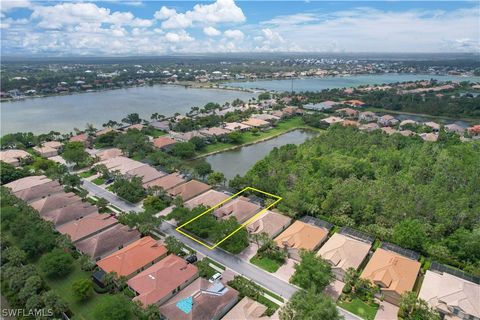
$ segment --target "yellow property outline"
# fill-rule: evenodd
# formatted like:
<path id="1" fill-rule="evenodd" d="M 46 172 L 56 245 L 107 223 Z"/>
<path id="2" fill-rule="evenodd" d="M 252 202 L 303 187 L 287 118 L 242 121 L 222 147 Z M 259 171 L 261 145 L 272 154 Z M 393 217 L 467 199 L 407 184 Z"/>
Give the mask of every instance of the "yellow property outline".
<path id="1" fill-rule="evenodd" d="M 247 187 L 242 190 L 221 202 L 202 213 L 179 226 L 175 230 L 185 236 L 193 240 L 211 250 L 215 248 L 223 242 L 232 236 L 242 228 L 249 224 L 251 222 L 257 217 L 275 205 L 283 199 L 283 198 L 263 191 L 252 187 Z M 212 246 L 210 246 L 203 242 L 199 240 L 180 230 L 181 228 L 195 220 L 206 214 L 237 196 L 244 192 L 250 190 L 252 190 L 269 196 L 277 199 L 277 200 L 253 216 L 245 222 L 239 227 L 220 241 Z"/>

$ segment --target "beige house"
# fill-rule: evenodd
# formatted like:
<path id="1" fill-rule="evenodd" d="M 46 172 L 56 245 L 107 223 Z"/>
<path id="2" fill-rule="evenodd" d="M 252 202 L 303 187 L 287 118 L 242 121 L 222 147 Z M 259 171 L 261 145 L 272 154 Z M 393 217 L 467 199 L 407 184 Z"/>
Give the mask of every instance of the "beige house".
<path id="1" fill-rule="evenodd" d="M 379 286 L 386 302 L 399 306 L 401 298 L 403 294 L 412 290 L 414 286 L 421 264 L 417 261 L 388 250 L 378 248 L 372 256 L 361 275 L 362 278 L 367 279 Z"/>
<path id="2" fill-rule="evenodd" d="M 54 148 L 48 146 L 42 145 L 44 146 L 37 146 L 33 147 L 33 150 L 37 152 L 40 156 L 46 158 L 53 157 L 58 155 L 58 150 Z"/>
<path id="3" fill-rule="evenodd" d="M 243 124 L 252 127 L 262 128 L 271 126 L 270 122 L 252 117 L 241 123 Z"/>
<path id="4" fill-rule="evenodd" d="M 16 167 L 20 165 L 22 159 L 23 160 L 31 157 L 31 156 L 27 151 L 16 149 L 10 149 L 8 150 L 4 150 L 0 151 L 0 161 L 10 164 Z"/>
<path id="5" fill-rule="evenodd" d="M 249 201 L 249 199 L 245 197 L 241 197 L 231 200 L 224 204 L 220 207 L 214 210 L 213 214 L 217 219 L 221 219 L 226 220 L 233 217 L 240 223 L 244 222 L 251 218 L 262 209 L 259 205 Z"/>
<path id="6" fill-rule="evenodd" d="M 245 131 L 251 128 L 252 127 L 243 123 L 236 122 L 232 122 L 230 123 L 226 123 L 224 126 L 225 129 L 231 131 Z"/>
<path id="7" fill-rule="evenodd" d="M 250 320 L 256 320 L 271 319 L 263 314 L 267 311 L 267 307 L 260 303 L 255 301 L 248 297 L 245 297 L 237 303 L 221 320 L 237 320 L 241 319 Z"/>
<path id="8" fill-rule="evenodd" d="M 184 204 L 186 208 L 192 209 L 201 205 L 205 206 L 206 207 L 213 207 L 219 204 L 229 198 L 230 197 L 226 194 L 215 190 L 210 190 L 196 197 L 191 199 Z"/>
<path id="9" fill-rule="evenodd" d="M 480 285 L 463 279 L 450 274 L 446 272 L 428 270 L 425 275 L 419 295 L 420 298 L 426 301 L 429 305 L 440 313 L 446 319 L 463 319 L 467 320 L 474 319 L 480 319 Z"/>
<path id="10" fill-rule="evenodd" d="M 266 213 L 255 220 L 251 223 L 247 225 L 247 229 L 250 234 L 257 234 L 264 233 L 269 234 L 270 238 L 274 238 L 288 227 L 291 223 L 292 219 L 289 217 L 282 214 L 267 210 Z"/>
<path id="11" fill-rule="evenodd" d="M 340 233 L 336 233 L 319 249 L 318 254 L 320 256 L 331 264 L 333 273 L 338 280 L 343 281 L 347 269 L 351 268 L 358 269 L 367 256 L 371 247 L 371 243 L 365 242 Z"/>
<path id="12" fill-rule="evenodd" d="M 277 237 L 274 239 L 278 246 L 278 247 L 283 248 L 288 252 L 289 257 L 296 260 L 300 261 L 300 250 L 302 249 L 314 251 L 326 240 L 328 233 L 327 229 L 313 225 L 297 220 Z"/>

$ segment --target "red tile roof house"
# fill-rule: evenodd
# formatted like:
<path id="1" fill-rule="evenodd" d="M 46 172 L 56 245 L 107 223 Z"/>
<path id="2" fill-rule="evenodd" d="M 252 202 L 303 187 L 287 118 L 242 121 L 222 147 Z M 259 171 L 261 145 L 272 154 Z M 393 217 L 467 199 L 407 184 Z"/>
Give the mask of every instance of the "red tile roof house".
<path id="1" fill-rule="evenodd" d="M 166 257 L 167 253 L 166 247 L 160 244 L 156 240 L 149 236 L 147 236 L 132 243 L 117 251 L 97 262 L 98 267 L 107 273 L 114 272 L 119 276 L 124 276 L 130 279 L 139 272 L 151 266 L 162 259 Z"/>
<path id="2" fill-rule="evenodd" d="M 243 197 L 239 197 L 230 201 L 218 208 L 214 210 L 213 214 L 215 218 L 220 219 L 226 220 L 230 218 L 230 217 L 234 217 L 240 224 L 246 221 L 251 218 L 263 208 L 260 205 L 250 202 L 248 198 Z"/>
<path id="3" fill-rule="evenodd" d="M 78 220 L 93 213 L 98 213 L 97 207 L 87 202 L 80 202 L 42 214 L 41 215 L 42 219 L 52 222 L 55 227 L 56 228 L 60 226 L 73 221 Z"/>
<path id="4" fill-rule="evenodd" d="M 171 138 L 164 136 L 160 137 L 159 137 L 153 140 L 153 143 L 156 148 L 161 149 L 167 150 L 177 143 L 177 141 Z"/>
<path id="5" fill-rule="evenodd" d="M 185 202 L 184 206 L 190 209 L 192 209 L 201 205 L 205 206 L 206 207 L 213 207 L 224 201 L 230 197 L 226 194 L 215 190 L 210 190 L 196 197 L 189 200 L 189 201 Z"/>
<path id="6" fill-rule="evenodd" d="M 196 280 L 181 291 L 174 297 L 167 301 L 164 305 L 160 307 L 160 312 L 165 319 L 170 320 L 219 320 L 237 303 L 239 294 L 236 290 L 219 282 L 211 283 L 207 280 L 203 278 L 197 278 Z"/>
<path id="7" fill-rule="evenodd" d="M 183 259 L 174 255 L 170 255 L 135 276 L 127 282 L 129 287 L 137 294 L 133 301 L 139 301 L 145 306 L 152 304 L 161 305 L 195 280 L 198 276 L 198 270 L 196 266 L 189 264 Z"/>
<path id="8" fill-rule="evenodd" d="M 141 238 L 140 232 L 127 226 L 121 224 L 117 224 L 111 227 L 75 243 L 75 247 L 80 251 L 89 256 L 94 260 L 98 260 L 105 257 L 131 243 Z"/>
<path id="9" fill-rule="evenodd" d="M 70 193 L 60 192 L 44 198 L 31 202 L 30 205 L 31 206 L 40 213 L 40 215 L 44 214 L 57 209 L 62 208 L 69 206 L 73 204 L 82 202 L 81 198 L 74 194 L 75 193 Z"/>
<path id="10" fill-rule="evenodd" d="M 58 227 L 57 231 L 63 234 L 70 236 L 72 243 L 76 243 L 102 231 L 109 228 L 118 223 L 117 219 L 110 215 L 106 214 L 93 213 L 82 218 L 63 225 Z"/>
<path id="11" fill-rule="evenodd" d="M 144 188 L 155 187 L 159 187 L 163 189 L 163 190 L 167 190 L 175 187 L 181 184 L 186 182 L 186 180 L 182 178 L 181 174 L 176 172 L 175 171 L 174 173 L 161 177 L 144 184 Z"/>
<path id="12" fill-rule="evenodd" d="M 467 129 L 469 134 L 470 136 L 471 134 L 472 139 L 480 139 L 480 125 L 473 125 L 475 126 L 470 127 Z"/>
<path id="13" fill-rule="evenodd" d="M 180 197 L 185 201 L 187 201 L 205 192 L 211 188 L 211 186 L 196 180 L 191 180 L 186 182 L 168 190 L 167 189 L 167 193 L 173 198 Z"/>

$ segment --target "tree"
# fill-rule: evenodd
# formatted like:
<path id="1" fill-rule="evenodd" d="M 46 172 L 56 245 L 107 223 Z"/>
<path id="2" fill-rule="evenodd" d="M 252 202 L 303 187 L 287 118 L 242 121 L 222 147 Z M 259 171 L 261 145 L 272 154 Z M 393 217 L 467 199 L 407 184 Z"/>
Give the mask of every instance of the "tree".
<path id="1" fill-rule="evenodd" d="M 206 160 L 202 159 L 201 158 L 194 166 L 194 170 L 197 175 L 202 178 L 209 174 L 213 172 L 211 166 Z"/>
<path id="2" fill-rule="evenodd" d="M 80 279 L 72 283 L 72 291 L 76 298 L 83 301 L 88 299 L 93 293 L 93 288 L 92 281 L 88 279 Z"/>
<path id="3" fill-rule="evenodd" d="M 64 301 L 52 290 L 44 292 L 43 292 L 41 296 L 41 299 L 45 308 L 51 310 L 55 316 L 60 317 L 62 313 L 66 312 L 68 309 L 68 307 Z"/>
<path id="4" fill-rule="evenodd" d="M 287 304 L 286 304 L 280 309 L 279 316 L 281 320 L 301 320 L 305 319 L 326 320 L 338 320 L 342 318 L 331 298 L 322 293 L 317 292 L 313 289 L 308 289 L 310 290 L 296 292 Z"/>
<path id="5" fill-rule="evenodd" d="M 96 205 L 98 208 L 100 212 L 104 212 L 109 204 L 108 200 L 102 197 L 100 197 L 97 202 Z"/>
<path id="6" fill-rule="evenodd" d="M 231 143 L 238 144 L 242 143 L 243 139 L 243 135 L 241 132 L 237 131 L 234 131 L 227 134 L 228 141 L 229 140 Z"/>
<path id="7" fill-rule="evenodd" d="M 29 174 L 28 170 L 23 168 L 16 168 L 12 165 L 6 163 L 2 161 L 0 163 L 0 168 L 1 168 L 0 172 L 1 176 L 0 180 L 2 184 L 5 184 L 19 179 L 28 176 Z"/>
<path id="8" fill-rule="evenodd" d="M 439 314 L 434 310 L 428 306 L 427 302 L 421 299 L 417 299 L 415 292 L 408 292 L 402 296 L 398 313 L 399 319 L 410 320 L 440 320 Z"/>
<path id="9" fill-rule="evenodd" d="M 235 289 L 239 292 L 242 297 L 246 296 L 251 298 L 255 300 L 261 295 L 260 291 L 257 285 L 251 280 L 249 280 L 241 276 L 234 276 L 234 279 L 228 282 L 228 285 Z"/>
<path id="10" fill-rule="evenodd" d="M 130 113 L 132 114 L 128 114 L 124 119 L 123 117 L 122 122 L 132 125 L 134 124 L 138 124 L 142 122 L 141 118 L 140 118 L 138 113 Z"/>
<path id="11" fill-rule="evenodd" d="M 115 181 L 112 185 L 112 189 L 117 195 L 126 200 L 133 203 L 136 203 L 140 201 L 145 197 L 146 193 L 145 189 L 143 187 L 141 178 L 136 176 L 129 179 L 122 176 L 120 176 L 115 179 Z"/>
<path id="12" fill-rule="evenodd" d="M 18 298 L 23 302 L 21 303 L 26 303 L 26 302 L 30 297 L 35 296 L 43 289 L 43 282 L 39 275 L 33 275 L 27 279 L 23 287 L 18 293 Z"/>
<path id="13" fill-rule="evenodd" d="M 87 166 L 90 158 L 89 154 L 85 150 L 84 145 L 80 142 L 68 142 L 64 144 L 62 156 L 68 163 L 74 163 L 78 168 Z"/>
<path id="14" fill-rule="evenodd" d="M 118 135 L 116 137 L 113 144 L 117 147 L 122 150 L 124 154 L 130 157 L 136 155 L 145 156 L 149 152 L 153 151 L 153 146 L 146 135 L 142 132 L 136 129 L 129 129 L 126 133 Z"/>
<path id="15" fill-rule="evenodd" d="M 224 174 L 220 172 L 214 172 L 208 175 L 208 182 L 209 184 L 217 186 L 225 183 L 226 179 Z"/>
<path id="16" fill-rule="evenodd" d="M 183 253 L 183 244 L 173 236 L 168 236 L 165 240 L 165 244 L 169 252 L 174 254 L 179 255 L 182 253 Z"/>
<path id="17" fill-rule="evenodd" d="M 406 219 L 395 225 L 393 232 L 393 238 L 395 242 L 401 246 L 411 249 L 416 250 L 422 250 L 424 245 L 427 241 L 427 235 L 425 231 L 424 223 L 417 219 Z"/>
<path id="18" fill-rule="evenodd" d="M 128 320 L 133 319 L 133 308 L 131 302 L 122 295 L 113 295 L 104 297 L 94 308 L 93 313 L 94 318 L 98 320 Z"/>
<path id="19" fill-rule="evenodd" d="M 195 147 L 193 143 L 189 142 L 180 142 L 175 144 L 174 144 L 170 151 L 173 156 L 179 157 L 184 159 L 193 157 L 195 153 Z"/>
<path id="20" fill-rule="evenodd" d="M 61 183 L 66 187 L 68 191 L 72 191 L 72 190 L 81 186 L 81 179 L 79 176 L 72 174 L 66 174 L 61 177 Z"/>
<path id="21" fill-rule="evenodd" d="M 269 92 L 264 92 L 260 94 L 259 93 L 258 100 L 267 100 L 271 98 L 271 96 Z"/>
<path id="22" fill-rule="evenodd" d="M 40 269 L 45 273 L 47 277 L 57 277 L 62 278 L 69 274 L 73 269 L 73 262 L 74 260 L 70 254 L 60 249 L 55 249 L 41 257 L 39 263 Z"/>
<path id="23" fill-rule="evenodd" d="M 205 148 L 206 144 L 204 139 L 200 137 L 194 137 L 188 141 L 193 144 L 196 151 L 197 151 L 201 150 Z"/>
<path id="24" fill-rule="evenodd" d="M 310 289 L 312 288 L 318 292 L 322 292 L 329 283 L 333 280 L 333 276 L 330 264 L 314 253 L 310 251 L 302 251 L 300 254 L 301 262 L 295 265 L 295 271 L 290 281 L 290 282 L 299 286 L 305 289 Z"/>
<path id="25" fill-rule="evenodd" d="M 161 196 L 154 196 L 150 195 L 145 198 L 143 202 L 143 206 L 145 210 L 153 213 L 156 213 L 166 208 L 168 204 Z"/>

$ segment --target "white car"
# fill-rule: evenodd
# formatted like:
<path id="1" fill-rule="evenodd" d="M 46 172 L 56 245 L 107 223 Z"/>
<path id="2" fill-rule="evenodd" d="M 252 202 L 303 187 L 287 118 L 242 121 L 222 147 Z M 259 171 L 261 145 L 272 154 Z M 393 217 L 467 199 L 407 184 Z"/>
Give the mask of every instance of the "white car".
<path id="1" fill-rule="evenodd" d="M 222 278 L 221 273 L 217 273 L 213 275 L 209 280 L 210 283 L 214 283 L 216 281 L 221 279 Z"/>

